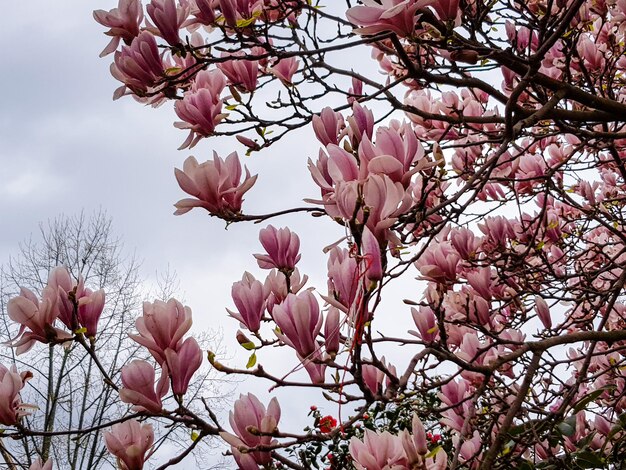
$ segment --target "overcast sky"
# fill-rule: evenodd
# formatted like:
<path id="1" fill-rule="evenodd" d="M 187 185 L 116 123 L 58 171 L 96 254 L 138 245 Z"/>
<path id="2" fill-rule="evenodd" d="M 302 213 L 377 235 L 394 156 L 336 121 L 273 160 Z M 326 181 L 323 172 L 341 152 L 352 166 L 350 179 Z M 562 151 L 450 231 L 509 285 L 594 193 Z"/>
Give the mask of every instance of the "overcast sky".
<path id="1" fill-rule="evenodd" d="M 223 328 L 226 343 L 235 354 L 234 333 L 239 325 L 226 316 L 224 308 L 231 306 L 230 288 L 233 281 L 240 279 L 244 270 L 250 270 L 258 277 L 263 276 L 250 254 L 262 251 L 257 239 L 260 226 L 236 225 L 225 231 L 223 223 L 198 210 L 181 217 L 172 216 L 173 204 L 184 195 L 173 178 L 173 169 L 192 153 L 201 161 L 208 159 L 214 149 L 222 156 L 243 148 L 235 142 L 209 138 L 191 151 L 176 151 L 187 135 L 171 125 L 176 118 L 170 103 L 156 109 L 142 106 L 128 97 L 112 102 L 112 93 L 119 84 L 108 73 L 112 57 L 97 58 L 108 41 L 101 26 L 92 20 L 92 9 L 111 9 L 118 2 L 74 0 L 57 1 L 31 0 L 5 3 L 0 20 L 1 59 L 0 152 L 0 263 L 17 253 L 19 242 L 38 232 L 39 223 L 60 214 L 90 213 L 103 208 L 113 219 L 115 232 L 122 237 L 127 250 L 143 260 L 143 275 L 149 277 L 169 266 L 179 274 L 181 296 L 193 308 L 195 328 Z M 302 197 L 319 197 L 319 189 L 313 184 L 306 168 L 306 158 L 317 156 L 318 146 L 310 134 L 298 134 L 284 140 L 267 152 L 244 159 L 252 173 L 261 173 L 257 185 L 248 194 L 245 209 L 253 214 L 302 205 Z M 301 234 L 304 257 L 299 268 L 311 277 L 314 285 L 325 287 L 322 247 L 338 239 L 344 233 L 337 225 L 302 215 L 273 223 L 278 226 L 288 225 Z M 301 418 L 306 411 L 300 389 L 297 397 L 280 394 L 284 420 L 295 433 L 305 425 Z M 252 389 L 262 397 L 268 386 L 243 382 L 239 388 L 242 393 Z M 283 350 L 281 361 L 295 366 L 296 361 Z M 310 395 L 310 401 L 323 406 L 323 399 Z M 277 359 L 270 354 L 266 361 Z"/>

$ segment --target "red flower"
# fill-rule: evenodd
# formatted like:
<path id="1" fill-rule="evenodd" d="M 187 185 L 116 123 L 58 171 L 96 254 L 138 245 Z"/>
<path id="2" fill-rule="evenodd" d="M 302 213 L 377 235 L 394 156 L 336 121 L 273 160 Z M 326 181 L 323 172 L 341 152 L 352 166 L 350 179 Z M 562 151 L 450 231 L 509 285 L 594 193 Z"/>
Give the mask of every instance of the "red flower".
<path id="1" fill-rule="evenodd" d="M 332 431 L 336 426 L 337 424 L 337 420 L 332 417 L 331 415 L 320 418 L 318 425 L 319 428 L 322 433 L 328 433 Z"/>

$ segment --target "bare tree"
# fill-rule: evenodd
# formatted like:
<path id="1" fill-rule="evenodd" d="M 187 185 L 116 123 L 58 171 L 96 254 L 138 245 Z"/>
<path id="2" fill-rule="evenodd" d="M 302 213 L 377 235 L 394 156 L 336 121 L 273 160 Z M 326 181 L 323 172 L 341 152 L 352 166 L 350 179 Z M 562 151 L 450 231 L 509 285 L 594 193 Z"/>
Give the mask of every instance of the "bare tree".
<path id="1" fill-rule="evenodd" d="M 24 437 L 10 444 L 5 440 L 0 447 L 0 452 L 9 469 L 26 468 L 39 456 L 44 460 L 54 458 L 57 468 L 80 469 L 97 469 L 107 465 L 110 458 L 102 441 L 101 427 L 111 420 L 128 414 L 128 406 L 120 401 L 115 383 L 119 384 L 120 369 L 130 359 L 147 355 L 128 336 L 140 311 L 145 288 L 139 276 L 139 263 L 133 255 L 125 255 L 121 241 L 113 233 L 111 217 L 101 211 L 88 216 L 83 213 L 75 216 L 61 215 L 40 225 L 38 237 L 31 237 L 19 246 L 19 255 L 10 258 L 0 271 L 0 339 L 6 343 L 17 335 L 17 330 L 6 314 L 7 300 L 17 294 L 22 286 L 38 294 L 47 285 L 49 272 L 58 266 L 65 266 L 76 281 L 80 279 L 91 289 L 104 289 L 106 293 L 105 309 L 99 321 L 97 337 L 90 341 L 91 354 L 78 342 L 71 342 L 67 348 L 50 346 L 46 355 L 38 347 L 18 357 L 12 347 L 0 348 L 0 355 L 19 365 L 26 366 L 35 373 L 22 395 L 25 403 L 37 404 L 40 409 L 22 422 L 25 429 L 42 430 L 44 434 L 24 432 Z M 177 287 L 176 273 L 169 270 L 158 277 L 155 289 L 159 297 L 168 298 Z M 218 397 L 220 385 L 211 381 L 208 373 L 204 373 L 195 383 L 194 393 Z M 69 430 L 84 430 L 97 428 L 94 432 L 65 433 Z M 218 335 L 210 335 L 205 340 L 213 345 Z M 161 441 L 177 429 L 173 427 L 165 431 Z"/>

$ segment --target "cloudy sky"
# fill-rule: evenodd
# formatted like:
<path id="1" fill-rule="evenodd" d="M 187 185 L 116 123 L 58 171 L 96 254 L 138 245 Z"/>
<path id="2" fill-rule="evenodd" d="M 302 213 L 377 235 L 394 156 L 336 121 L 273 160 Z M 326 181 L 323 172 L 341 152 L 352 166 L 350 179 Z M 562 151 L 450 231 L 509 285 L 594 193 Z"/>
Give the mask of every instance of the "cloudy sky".
<path id="1" fill-rule="evenodd" d="M 226 317 L 224 308 L 230 306 L 230 286 L 246 270 L 262 276 L 250 254 L 262 251 L 257 239 L 259 225 L 237 225 L 225 230 L 224 224 L 197 210 L 179 218 L 172 215 L 173 203 L 184 196 L 173 178 L 173 169 L 192 153 L 201 161 L 209 158 L 213 149 L 223 156 L 242 147 L 234 141 L 214 139 L 204 140 L 192 152 L 176 150 L 187 134 L 172 127 L 175 115 L 169 103 L 157 109 L 142 106 L 128 97 L 114 102 L 111 95 L 118 84 L 108 73 L 111 56 L 101 59 L 97 57 L 108 41 L 101 26 L 92 20 L 92 10 L 116 7 L 112 0 L 66 0 L 59 2 L 32 0 L 5 3 L 0 20 L 2 101 L 0 109 L 0 257 L 2 263 L 17 253 L 19 242 L 38 232 L 39 223 L 57 215 L 104 210 L 113 218 L 115 232 L 123 239 L 127 251 L 143 260 L 143 273 L 148 279 L 169 266 L 179 274 L 181 295 L 194 311 L 195 329 L 222 328 L 231 354 L 245 362 L 232 339 L 238 325 Z M 248 194 L 246 208 L 250 213 L 268 212 L 302 204 L 302 198 L 320 195 L 306 168 L 306 158 L 316 157 L 318 147 L 310 134 L 297 134 L 282 141 L 268 152 L 244 159 L 251 172 L 260 174 L 257 185 Z M 278 226 L 287 225 L 301 234 L 304 257 L 299 268 L 310 276 L 314 285 L 324 286 L 325 263 L 320 250 L 343 235 L 341 227 L 302 215 L 274 222 Z M 302 417 L 309 407 L 302 407 L 302 394 L 295 400 L 284 392 L 279 395 L 283 409 L 283 420 L 294 425 L 292 432 L 303 428 Z M 268 386 L 243 382 L 238 389 L 243 392 L 252 389 L 262 396 Z M 307 400 L 323 406 L 322 399 L 312 394 Z M 278 358 L 270 353 L 265 360 L 271 363 Z"/>

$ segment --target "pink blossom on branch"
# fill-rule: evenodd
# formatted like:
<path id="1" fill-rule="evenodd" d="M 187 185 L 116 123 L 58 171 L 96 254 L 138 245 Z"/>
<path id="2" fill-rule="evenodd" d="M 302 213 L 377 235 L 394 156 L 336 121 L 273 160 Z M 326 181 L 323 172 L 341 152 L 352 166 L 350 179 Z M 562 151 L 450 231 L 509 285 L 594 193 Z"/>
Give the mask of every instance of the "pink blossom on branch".
<path id="1" fill-rule="evenodd" d="M 121 39 L 128 45 L 130 44 L 135 37 L 139 35 L 140 29 L 140 25 L 143 20 L 143 9 L 140 0 L 119 0 L 118 7 L 108 11 L 100 10 L 94 10 L 93 15 L 95 20 L 104 26 L 110 28 L 105 34 L 112 37 L 110 42 L 101 53 L 99 57 L 103 57 L 115 51 L 117 48 Z"/>
<path id="2" fill-rule="evenodd" d="M 169 349 L 178 350 L 182 344 L 182 339 L 192 326 L 191 308 L 182 305 L 177 299 L 170 299 L 167 303 L 159 300 L 153 303 L 143 302 L 143 315 L 137 319 L 135 323 L 138 333 L 128 335 L 136 342 L 147 348 L 160 365 L 166 361 L 165 351 Z"/>
<path id="3" fill-rule="evenodd" d="M 255 395 L 250 393 L 241 396 L 235 403 L 229 419 L 234 435 L 223 431 L 220 435 L 231 447 L 234 456 L 241 469 L 258 469 L 258 465 L 268 465 L 271 461 L 271 454 L 267 451 L 251 451 L 247 450 L 262 445 L 269 445 L 276 442 L 268 435 L 261 436 L 257 433 L 271 433 L 276 431 L 281 414 L 281 410 L 276 398 L 272 399 L 267 408 L 261 403 Z"/>
<path id="4" fill-rule="evenodd" d="M 231 296 L 237 308 L 236 312 L 228 310 L 230 316 L 240 321 L 249 331 L 256 332 L 260 329 L 260 324 L 264 311 L 266 298 L 264 292 L 264 285 L 248 272 L 245 272 L 241 281 L 236 282 L 232 285 Z"/>
<path id="5" fill-rule="evenodd" d="M 286 86 L 292 85 L 293 76 L 297 71 L 299 66 L 299 62 L 296 57 L 290 57 L 288 58 L 280 59 L 275 65 L 270 68 L 271 73 L 275 76 Z"/>
<path id="6" fill-rule="evenodd" d="M 220 95 L 225 85 L 225 78 L 220 70 L 200 72 L 196 77 L 194 85 L 190 91 L 186 92 L 183 98 L 175 103 L 175 112 L 182 121 L 177 122 L 173 125 L 180 129 L 190 129 L 188 137 L 178 149 L 193 148 L 199 140 L 214 133 L 216 125 L 228 115 L 222 112 L 222 102 Z"/>
<path id="7" fill-rule="evenodd" d="M 193 374 L 201 367 L 203 355 L 202 351 L 196 340 L 191 337 L 185 340 L 179 348 L 175 349 L 166 348 L 165 352 L 166 360 L 172 384 L 172 392 L 177 396 L 182 396 L 186 393 Z"/>
<path id="8" fill-rule="evenodd" d="M 305 291 L 297 295 L 289 294 L 283 303 L 275 306 L 272 312 L 272 316 L 281 331 L 276 333 L 279 338 L 294 349 L 303 358 L 307 357 L 319 348 L 316 338 L 322 327 L 323 317 L 320 313 L 319 305 L 314 295 L 309 291 Z"/>
<path id="9" fill-rule="evenodd" d="M 175 204 L 176 210 L 174 215 L 181 215 L 196 207 L 202 207 L 206 209 L 212 214 L 220 217 L 227 218 L 240 213 L 244 194 L 256 183 L 257 175 L 251 176 L 246 167 L 245 176 L 242 182 L 242 171 L 240 161 L 236 153 L 232 153 L 224 160 L 215 153 L 213 159 L 200 164 L 194 157 L 187 158 L 184 163 L 183 170 L 175 169 L 176 178 L 181 189 L 197 199 L 182 199 Z"/>
<path id="10" fill-rule="evenodd" d="M 33 463 L 29 468 L 28 470 L 52 470 L 53 468 L 53 461 L 52 459 L 48 459 L 44 464 L 40 458 L 33 462 Z"/>
<path id="11" fill-rule="evenodd" d="M 130 46 L 122 46 L 122 50 L 116 52 L 110 69 L 113 77 L 125 84 L 114 92 L 114 100 L 126 94 L 126 87 L 137 96 L 142 97 L 151 92 L 160 84 L 164 77 L 166 68 L 159 53 L 155 38 L 151 33 L 144 31 L 134 38 Z"/>
<path id="12" fill-rule="evenodd" d="M 135 409 L 139 411 L 145 410 L 152 413 L 159 413 L 162 409 L 162 398 L 167 394 L 169 387 L 167 368 L 164 368 L 155 390 L 155 370 L 153 366 L 147 362 L 142 360 L 134 360 L 122 368 L 121 374 L 121 378 L 123 386 L 120 390 L 120 399 L 125 403 L 133 404 Z"/>
<path id="13" fill-rule="evenodd" d="M 406 456 L 402 444 L 402 440 L 386 431 L 379 434 L 369 429 L 366 429 L 362 441 L 355 437 L 350 438 L 349 450 L 357 470 L 399 470 L 407 468 L 406 463 Z"/>
<path id="14" fill-rule="evenodd" d="M 84 294 L 78 301 L 78 316 L 79 324 L 85 328 L 85 334 L 89 337 L 95 337 L 97 332 L 97 326 L 101 315 L 104 309 L 105 301 L 105 294 L 103 289 L 93 292 L 89 289 L 85 289 Z"/>
<path id="15" fill-rule="evenodd" d="M 363 0 L 363 6 L 356 6 L 348 9 L 346 16 L 351 23 L 360 26 L 354 30 L 359 34 L 368 35 L 375 34 L 388 31 L 393 32 L 402 37 L 410 36 L 415 32 L 416 16 L 416 12 L 435 2 L 435 0 L 382 0 L 379 2 L 375 0 Z"/>
<path id="16" fill-rule="evenodd" d="M 9 300 L 7 307 L 7 313 L 10 319 L 20 325 L 17 338 L 11 343 L 11 347 L 16 347 L 16 354 L 26 353 L 36 342 L 46 343 L 73 338 L 72 335 L 53 326 L 59 314 L 56 307 L 58 295 L 52 287 L 45 287 L 42 292 L 42 298 L 41 303 L 34 293 L 25 288 L 21 289 L 20 295 Z"/>
<path id="17" fill-rule="evenodd" d="M 301 257 L 299 253 L 300 243 L 299 237 L 288 228 L 277 229 L 271 225 L 259 231 L 259 239 L 267 253 L 265 254 L 255 254 L 259 267 L 263 269 L 270 269 L 275 268 L 282 271 L 288 272 L 293 270 Z"/>
<path id="18" fill-rule="evenodd" d="M 152 445 L 154 441 L 154 434 L 152 425 L 148 424 L 143 424 L 133 419 L 113 425 L 110 431 L 104 432 L 104 438 L 107 450 L 116 457 L 121 470 L 143 470 L 145 461 L 149 456 Z"/>
<path id="19" fill-rule="evenodd" d="M 18 373 L 14 365 L 9 369 L 0 363 L 0 424 L 7 426 L 12 426 L 18 423 L 19 419 L 23 416 L 29 414 L 26 409 L 31 407 L 31 405 L 27 405 L 21 402 L 19 393 L 23 388 L 25 384 L 32 376 L 31 371 Z"/>
<path id="20" fill-rule="evenodd" d="M 151 27 L 150 30 L 154 33 L 159 35 L 172 46 L 177 46 L 181 43 L 179 35 L 179 30 L 186 20 L 190 12 L 190 6 L 188 0 L 178 0 L 179 4 L 177 7 L 175 0 L 152 0 L 146 7 L 147 12 L 157 28 Z"/>
<path id="21" fill-rule="evenodd" d="M 216 65 L 228 79 L 231 85 L 236 87 L 243 92 L 252 92 L 257 88 L 259 69 L 259 65 L 258 61 L 244 59 L 246 53 L 242 52 L 236 53 L 222 53 L 221 58 L 232 58 Z"/>

